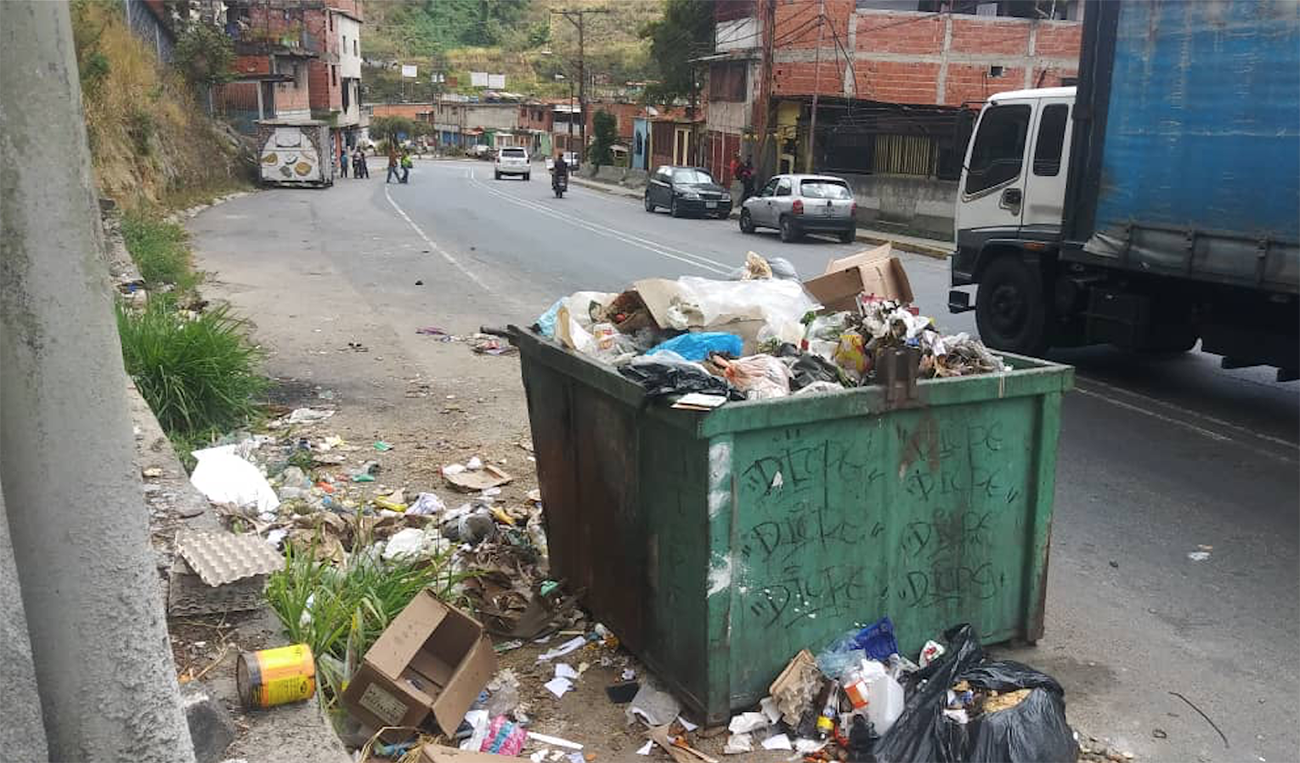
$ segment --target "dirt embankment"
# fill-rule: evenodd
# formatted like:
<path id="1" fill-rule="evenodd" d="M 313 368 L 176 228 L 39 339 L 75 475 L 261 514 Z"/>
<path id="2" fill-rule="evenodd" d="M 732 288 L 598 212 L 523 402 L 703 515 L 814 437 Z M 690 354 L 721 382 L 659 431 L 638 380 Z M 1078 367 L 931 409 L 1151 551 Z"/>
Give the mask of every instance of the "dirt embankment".
<path id="1" fill-rule="evenodd" d="M 73 4 L 72 21 L 82 88 L 86 127 L 99 193 L 130 207 L 142 204 L 178 207 L 246 185 L 251 177 L 251 154 L 238 135 L 223 124 L 210 119 L 195 92 L 177 71 L 159 62 L 152 47 L 144 44 L 128 27 L 118 7 L 105 3 L 81 1 Z"/>

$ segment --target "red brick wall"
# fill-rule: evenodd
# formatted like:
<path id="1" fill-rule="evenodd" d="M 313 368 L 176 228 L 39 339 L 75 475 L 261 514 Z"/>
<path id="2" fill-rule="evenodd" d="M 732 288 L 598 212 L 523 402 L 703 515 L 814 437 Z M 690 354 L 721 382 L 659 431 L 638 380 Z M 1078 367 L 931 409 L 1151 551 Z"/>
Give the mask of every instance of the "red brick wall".
<path id="1" fill-rule="evenodd" d="M 405 103 L 401 104 L 373 104 L 373 117 L 402 117 L 412 120 L 422 120 L 427 119 L 432 122 L 432 117 L 423 115 L 430 115 L 436 110 L 434 105 L 429 103 Z"/>
<path id="2" fill-rule="evenodd" d="M 777 95 L 811 95 L 815 90 L 827 96 L 843 96 L 843 58 L 835 59 L 823 58 L 820 63 L 810 62 L 778 63 L 774 65 L 774 83 L 773 92 Z M 857 62 L 859 74 L 863 62 Z"/>
<path id="3" fill-rule="evenodd" d="M 820 55 L 816 52 L 818 0 L 794 0 L 777 5 L 777 57 L 773 74 L 773 93 L 779 96 L 820 95 L 846 97 L 844 86 L 849 23 L 856 24 L 853 35 L 853 98 L 902 103 L 956 105 L 968 100 L 982 100 L 995 93 L 1026 87 L 1026 66 L 1030 72 L 1028 87 L 1059 85 L 1062 77 L 1076 74 L 1082 24 L 1075 22 L 1040 22 L 1002 17 L 982 18 L 959 14 L 875 11 L 855 12 L 852 0 L 826 0 L 826 16 Z M 1036 39 L 1032 57 L 1028 48 L 1032 30 Z M 951 42 L 945 51 L 946 30 L 951 23 Z M 990 68 L 1002 66 L 1001 76 L 990 76 Z M 945 82 L 943 93 L 938 92 L 941 79 Z M 911 55 L 917 60 L 898 60 Z"/>
<path id="4" fill-rule="evenodd" d="M 1022 56 L 1027 54 L 1031 23 L 1023 21 L 1003 21 L 979 20 L 954 16 L 952 20 L 952 37 L 950 51 L 955 53 L 1000 54 Z M 1077 43 L 1074 55 L 1077 55 Z"/>
<path id="5" fill-rule="evenodd" d="M 873 14 L 859 17 L 856 34 L 856 49 L 863 52 L 894 53 L 917 55 L 938 55 L 942 53 L 946 26 L 945 17 L 937 14 L 918 17 L 913 14 Z"/>
<path id="6" fill-rule="evenodd" d="M 262 55 L 242 55 L 237 57 L 234 67 L 238 73 L 247 75 L 260 74 L 268 74 L 272 71 L 270 67 L 271 59 L 270 55 Z"/>
<path id="7" fill-rule="evenodd" d="M 848 25 L 855 5 L 854 0 L 797 0 L 787 4 L 778 4 L 776 10 L 776 46 L 781 49 L 815 49 L 820 31 L 823 46 L 834 45 L 836 35 L 844 48 L 848 46 Z M 816 20 L 819 14 L 821 2 L 825 2 L 825 13 L 829 23 L 819 25 Z"/>
<path id="8" fill-rule="evenodd" d="M 528 104 L 520 106 L 520 116 L 518 122 L 521 129 L 537 130 L 550 132 L 553 128 L 553 119 L 552 104 Z M 539 112 L 541 118 L 535 118 Z"/>

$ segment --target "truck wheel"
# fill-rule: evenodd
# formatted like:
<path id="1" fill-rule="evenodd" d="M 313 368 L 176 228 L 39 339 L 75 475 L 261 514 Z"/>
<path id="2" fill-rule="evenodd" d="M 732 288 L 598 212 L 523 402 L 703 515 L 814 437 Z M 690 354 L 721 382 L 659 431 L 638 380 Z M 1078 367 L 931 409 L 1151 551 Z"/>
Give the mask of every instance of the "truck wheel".
<path id="1" fill-rule="evenodd" d="M 1015 256 L 1007 255 L 996 258 L 980 278 L 977 295 L 976 312 L 977 325 L 982 341 L 994 348 L 1025 355 L 1041 355 L 1047 348 L 1047 306 L 1044 298 L 1042 279 L 1038 271 Z"/>
<path id="2" fill-rule="evenodd" d="M 855 240 L 856 235 L 856 231 L 852 229 L 848 230 L 842 231 L 839 234 L 839 241 L 846 244 L 851 243 Z"/>
<path id="3" fill-rule="evenodd" d="M 751 234 L 756 230 L 750 213 L 748 209 L 742 209 L 739 220 L 739 226 L 742 233 Z"/>

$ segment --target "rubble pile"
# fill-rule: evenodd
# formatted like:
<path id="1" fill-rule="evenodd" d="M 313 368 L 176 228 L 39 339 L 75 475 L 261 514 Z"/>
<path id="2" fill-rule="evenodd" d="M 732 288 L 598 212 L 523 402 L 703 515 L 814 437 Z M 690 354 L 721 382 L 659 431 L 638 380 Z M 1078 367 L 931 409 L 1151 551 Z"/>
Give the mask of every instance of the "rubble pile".
<path id="1" fill-rule="evenodd" d="M 886 354 L 904 352 L 912 379 L 943 378 L 1002 372 L 1008 367 L 979 341 L 963 333 L 946 335 L 911 303 L 912 295 L 903 270 L 886 246 L 829 264 L 826 274 L 801 285 L 790 263 L 779 259 L 770 262 L 750 251 L 746 265 L 729 282 L 690 277 L 641 280 L 622 293 L 579 292 L 556 302 L 534 326 L 542 335 L 617 368 L 621 374 L 645 386 L 650 397 L 703 393 L 709 400 L 691 399 L 685 407 L 713 408 L 730 400 L 763 400 L 807 393 L 824 393 L 887 382 Z"/>

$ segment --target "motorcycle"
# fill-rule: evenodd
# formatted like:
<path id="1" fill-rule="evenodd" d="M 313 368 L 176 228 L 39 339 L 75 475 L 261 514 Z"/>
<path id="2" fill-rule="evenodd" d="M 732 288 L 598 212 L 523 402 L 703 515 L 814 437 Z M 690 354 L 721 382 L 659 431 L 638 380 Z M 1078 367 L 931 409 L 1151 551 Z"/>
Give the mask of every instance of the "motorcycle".
<path id="1" fill-rule="evenodd" d="M 555 194 L 556 198 L 562 198 L 563 194 L 567 189 L 568 178 L 566 174 L 553 173 L 552 187 Z"/>

